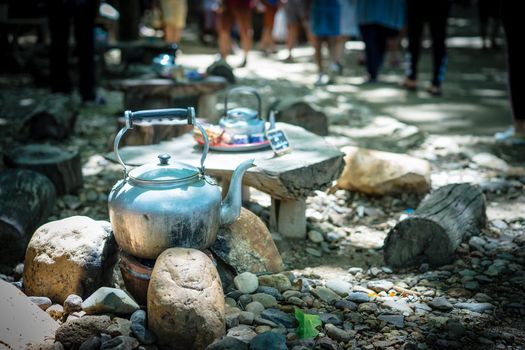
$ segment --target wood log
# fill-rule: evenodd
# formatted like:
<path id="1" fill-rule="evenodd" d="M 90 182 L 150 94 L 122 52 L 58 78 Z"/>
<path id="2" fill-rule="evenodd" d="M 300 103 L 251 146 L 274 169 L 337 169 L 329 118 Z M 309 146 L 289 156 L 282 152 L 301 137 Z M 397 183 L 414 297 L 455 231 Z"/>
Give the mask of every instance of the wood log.
<path id="1" fill-rule="evenodd" d="M 463 240 L 479 233 L 486 223 L 485 200 L 481 191 L 477 187 L 464 183 L 462 184 L 453 184 L 442 187 L 428 195 L 421 203 L 413 215 L 398 223 L 388 234 L 384 244 L 384 257 L 386 264 L 392 267 L 402 267 L 417 266 L 425 262 L 435 267 L 450 263 L 454 260 L 455 250 Z"/>
<path id="2" fill-rule="evenodd" d="M 61 195 L 69 193 L 75 193 L 83 186 L 83 182 L 80 156 L 78 152 L 72 152 L 61 149 L 57 147 L 45 144 L 29 144 L 13 148 L 10 152 L 7 152 L 4 156 L 4 161 L 7 166 L 13 168 L 22 168 L 29 169 L 44 174 L 51 180 L 55 187 L 57 194 Z"/>
<path id="3" fill-rule="evenodd" d="M 0 131 L 0 137 L 4 138 L 8 137 L 18 140 L 50 138 L 61 140 L 73 133 L 77 115 L 77 109 L 69 96 L 58 94 L 44 94 L 40 91 L 13 89 L 14 90 L 1 89 L 0 95 L 4 95 L 0 99 L 0 118 L 2 121 L 2 127 Z"/>
<path id="4" fill-rule="evenodd" d="M 0 243 L 0 264 L 12 265 L 23 259 L 28 243 L 34 231 L 49 215 L 54 205 L 56 197 L 56 193 L 53 184 L 46 176 L 30 170 L 22 169 L 10 169 L 0 173 Z"/>
<path id="5" fill-rule="evenodd" d="M 121 140 L 120 146 L 141 145 L 157 144 L 162 141 L 177 137 L 193 130 L 193 126 L 189 125 L 180 125 L 180 122 L 162 119 L 153 121 L 147 120 L 142 120 L 134 121 L 133 128 L 127 132 Z M 125 124 L 125 120 L 122 116 L 117 119 L 117 133 Z M 109 145 L 110 150 L 114 147 L 113 142 L 116 135 L 115 132 Z"/>
<path id="6" fill-rule="evenodd" d="M 52 138 L 58 140 L 62 140 L 73 133 L 78 112 L 73 102 L 68 96 L 59 94 L 52 94 L 43 99 L 30 114 L 26 116 L 23 128 L 27 129 L 31 138 L 35 139 Z"/>

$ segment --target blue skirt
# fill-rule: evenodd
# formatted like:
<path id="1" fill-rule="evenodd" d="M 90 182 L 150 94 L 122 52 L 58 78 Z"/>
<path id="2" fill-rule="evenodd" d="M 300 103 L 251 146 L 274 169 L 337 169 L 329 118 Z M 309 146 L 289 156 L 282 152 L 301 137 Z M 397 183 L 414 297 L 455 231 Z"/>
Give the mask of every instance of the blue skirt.
<path id="1" fill-rule="evenodd" d="M 313 0 L 311 7 L 310 18 L 312 31 L 315 36 L 322 37 L 328 37 L 339 36 L 341 33 L 341 28 L 340 23 L 341 17 L 339 1 L 337 0 Z"/>

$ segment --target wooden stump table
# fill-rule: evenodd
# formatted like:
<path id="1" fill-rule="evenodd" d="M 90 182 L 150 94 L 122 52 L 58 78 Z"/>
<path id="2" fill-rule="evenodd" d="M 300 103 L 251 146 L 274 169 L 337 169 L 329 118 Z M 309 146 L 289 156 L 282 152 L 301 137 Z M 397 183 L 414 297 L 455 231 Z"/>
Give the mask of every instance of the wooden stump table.
<path id="1" fill-rule="evenodd" d="M 183 82 L 176 82 L 170 79 L 152 78 L 141 78 L 110 81 L 106 86 L 109 90 L 118 90 L 124 92 L 124 107 L 129 110 L 182 107 L 188 107 L 192 103 L 182 106 L 176 106 L 174 102 L 178 99 L 197 99 L 197 110 L 199 117 L 209 118 L 216 114 L 216 107 L 217 99 L 215 93 L 223 89 L 227 86 L 227 82 L 225 78 L 212 76 L 199 81 Z"/>
<path id="2" fill-rule="evenodd" d="M 277 126 L 287 132 L 293 151 L 277 158 L 270 148 L 251 152 L 220 152 L 210 150 L 205 165 L 207 174 L 222 179 L 229 179 L 237 165 L 244 160 L 254 158 L 256 166 L 247 171 L 243 180 L 243 184 L 257 189 L 270 195 L 272 199 L 271 216 L 270 222 L 271 228 L 290 238 L 304 238 L 306 234 L 306 204 L 305 199 L 315 191 L 326 189 L 338 178 L 344 167 L 343 153 L 328 143 L 321 137 L 305 130 L 300 127 L 278 122 Z M 171 154 L 174 160 L 187 163 L 199 167 L 202 148 L 196 144 L 191 133 L 158 144 L 143 146 L 127 146 L 120 149 L 120 153 L 123 159 L 127 164 L 136 165 L 157 161 L 157 155 L 164 153 Z M 106 158 L 115 161 L 114 153 L 107 153 Z"/>

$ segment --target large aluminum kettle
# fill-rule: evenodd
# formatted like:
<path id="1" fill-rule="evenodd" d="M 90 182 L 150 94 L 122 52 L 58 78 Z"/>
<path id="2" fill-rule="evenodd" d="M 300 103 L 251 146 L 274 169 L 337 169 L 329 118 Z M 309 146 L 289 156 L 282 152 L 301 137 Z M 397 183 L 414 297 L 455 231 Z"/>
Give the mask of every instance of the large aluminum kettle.
<path id="1" fill-rule="evenodd" d="M 205 175 L 204 163 L 209 149 L 208 139 L 202 126 L 196 122 L 194 109 L 166 109 L 125 112 L 125 125 L 116 136 L 114 143 L 115 156 L 124 169 L 124 179 L 118 181 L 111 190 L 108 201 L 110 220 L 117 243 L 124 251 L 141 258 L 154 259 L 168 247 L 189 247 L 199 249 L 204 249 L 212 245 L 215 240 L 219 225 L 231 225 L 240 216 L 242 178 L 246 170 L 253 166 L 253 159 L 245 161 L 236 167 L 231 178 L 230 187 L 225 199 L 221 201 L 221 189 L 212 179 Z M 204 136 L 205 142 L 199 167 L 171 160 L 171 156 L 167 154 L 160 154 L 157 161 L 129 170 L 119 154 L 118 146 L 121 139 L 126 131 L 133 128 L 133 122 L 136 120 L 165 118 L 197 126 Z"/>

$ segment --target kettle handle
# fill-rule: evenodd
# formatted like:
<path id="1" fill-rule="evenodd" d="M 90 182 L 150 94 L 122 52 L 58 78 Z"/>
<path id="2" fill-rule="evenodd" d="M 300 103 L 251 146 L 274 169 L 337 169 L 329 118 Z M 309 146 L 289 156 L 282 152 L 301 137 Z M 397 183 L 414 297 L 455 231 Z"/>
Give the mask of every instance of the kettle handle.
<path id="1" fill-rule="evenodd" d="M 209 150 L 209 140 L 204 128 L 196 119 L 195 109 L 191 107 L 186 108 L 188 109 L 182 108 L 162 109 L 144 110 L 132 112 L 133 111 L 125 111 L 124 115 L 125 121 L 125 125 L 117 134 L 114 141 L 114 152 L 117 160 L 123 168 L 127 178 L 128 173 L 128 169 L 121 157 L 118 149 L 120 141 L 126 131 L 133 128 L 133 120 L 139 120 L 151 119 L 156 120 L 168 119 L 170 120 L 177 119 L 181 121 L 181 125 L 185 124 L 190 125 L 195 125 L 201 132 L 204 138 L 204 146 L 200 161 L 200 170 L 203 175 L 204 173 L 204 163 Z"/>
<path id="2" fill-rule="evenodd" d="M 261 119 L 262 119 L 262 110 L 261 112 L 262 106 L 261 108 L 262 104 L 261 98 L 256 89 L 251 87 L 245 86 L 240 86 L 229 90 L 226 94 L 225 96 L 224 107 L 224 115 L 227 115 L 228 109 L 228 100 L 229 96 L 236 93 L 243 94 L 250 94 L 254 95 L 257 99 L 258 103 L 258 112 L 257 117 Z"/>

